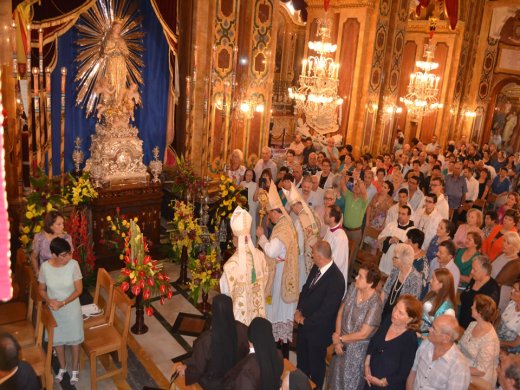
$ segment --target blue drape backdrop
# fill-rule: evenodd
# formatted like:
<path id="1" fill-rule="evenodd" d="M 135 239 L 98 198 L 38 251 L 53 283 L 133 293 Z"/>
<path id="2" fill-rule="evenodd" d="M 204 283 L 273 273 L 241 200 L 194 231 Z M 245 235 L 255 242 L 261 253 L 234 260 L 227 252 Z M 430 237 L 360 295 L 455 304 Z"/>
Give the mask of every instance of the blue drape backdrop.
<path id="1" fill-rule="evenodd" d="M 155 146 L 159 146 L 160 151 L 159 156 L 163 156 L 166 138 L 166 126 L 169 80 L 168 45 L 163 33 L 162 27 L 155 14 L 148 0 L 137 0 L 143 19 L 143 29 L 145 33 L 143 44 L 145 50 L 143 54 L 144 67 L 142 71 L 144 83 L 140 88 L 143 106 L 136 109 L 134 126 L 138 128 L 140 137 L 143 141 L 144 161 L 146 165 L 153 159 L 152 150 Z M 73 27 L 58 39 L 58 51 L 57 64 L 52 74 L 52 118 L 53 150 L 53 173 L 58 175 L 60 168 L 60 106 L 61 68 L 66 67 L 68 71 L 66 79 L 65 141 L 65 170 L 70 171 L 74 169 L 72 158 L 75 138 L 79 136 L 82 140 L 82 149 L 85 154 L 85 160 L 90 157 L 91 135 L 95 133 L 96 118 L 93 114 L 87 120 L 84 109 L 75 106 L 76 91 L 77 85 L 73 82 L 76 71 L 74 60 L 79 48 L 74 43 L 78 37 L 77 30 Z"/>

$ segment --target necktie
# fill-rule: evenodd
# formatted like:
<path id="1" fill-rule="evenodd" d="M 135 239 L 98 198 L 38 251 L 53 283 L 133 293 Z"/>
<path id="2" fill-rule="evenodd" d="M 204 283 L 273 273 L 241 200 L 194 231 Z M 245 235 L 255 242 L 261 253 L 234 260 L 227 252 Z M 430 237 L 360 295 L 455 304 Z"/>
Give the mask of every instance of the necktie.
<path id="1" fill-rule="evenodd" d="M 316 283 L 320 277 L 321 275 L 321 271 L 320 273 L 319 269 L 312 281 L 309 288 L 312 288 Z"/>

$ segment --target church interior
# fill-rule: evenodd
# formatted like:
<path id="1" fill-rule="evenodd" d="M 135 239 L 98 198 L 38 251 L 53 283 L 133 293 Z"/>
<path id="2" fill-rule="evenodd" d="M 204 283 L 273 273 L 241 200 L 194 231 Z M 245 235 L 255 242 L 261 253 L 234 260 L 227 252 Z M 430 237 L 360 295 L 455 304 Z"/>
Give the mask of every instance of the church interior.
<path id="1" fill-rule="evenodd" d="M 250 347 L 253 324 L 260 326 L 252 317 L 241 321 L 231 273 L 250 268 L 243 306 L 270 321 L 279 353 L 284 355 L 280 389 L 362 388 L 390 386 L 387 379 L 359 373 L 362 387 L 348 387 L 337 372 L 341 353 L 332 334 L 323 351 L 323 373 L 317 373 L 300 360 L 313 353 L 299 348 L 309 336 L 304 327 L 306 293 L 330 271 L 319 268 L 323 257 L 332 259 L 344 277 L 345 298 L 340 293 L 334 313 L 349 304 L 347 291 L 361 291 L 358 273 L 381 295 L 383 316 L 393 292 L 407 285 L 390 254 L 388 271 L 382 265 L 389 246 L 413 245 L 414 238 L 393 231 L 385 242 L 391 209 L 395 207 L 395 228 L 404 229 L 401 216 L 423 235 L 415 255 L 427 257 L 430 247 L 422 239 L 441 241 L 438 227 L 446 221 L 454 226 L 454 262 L 461 249 L 468 251 L 466 229 L 460 246 L 456 243 L 459 230 L 470 225 L 470 215 L 479 212 L 475 255 L 487 255 L 490 269 L 505 255 L 510 263 L 491 273 L 501 298 L 494 301 L 504 314 L 520 268 L 512 270 L 513 262 L 520 264 L 520 238 L 505 231 L 506 220 L 512 220 L 511 233 L 520 228 L 520 2 L 518 0 L 0 0 L 0 335 L 11 333 L 18 342 L 20 361 L 31 363 L 42 389 L 205 389 L 204 380 L 191 381 L 188 373 L 196 355 L 194 342 L 215 327 L 213 307 L 222 305 L 221 295 L 230 295 L 236 321 L 249 325 Z M 485 374 L 471 366 L 471 389 L 493 389 L 501 382 L 500 368 L 490 365 Z M 461 251 L 460 281 L 455 277 L 454 293 L 465 294 L 468 284 L 480 282 Z M 62 341 L 64 322 L 78 309 L 81 342 Z M 422 305 L 435 275 L 431 258 L 428 270 L 418 269 L 418 276 L 430 272 L 416 300 Z M 269 388 L 260 357 L 259 377 L 264 386 L 227 384 L 226 389 Z M 51 288 L 65 273 L 71 278 L 68 294 Z M 439 217 L 434 226 L 424 199 L 432 199 Z M 436 168 L 443 177 L 444 195 L 434 188 Z M 289 318 L 272 320 L 272 310 L 291 310 Z M 247 214 L 244 231 L 235 230 L 233 219 Z M 486 218 L 496 218 L 501 229 L 496 238 Z M 337 229 L 344 235 L 344 247 L 329 236 Z M 302 387 L 286 372 L 304 373 Z M 259 299 L 261 282 L 275 285 Z M 343 268 L 336 256 L 341 251 L 345 257 Z M 510 242 L 494 248 L 501 236 Z M 280 225 L 292 220 L 283 234 Z M 5 369 L 0 367 L 0 389 Z M 400 199 L 404 187 L 407 199 Z"/>

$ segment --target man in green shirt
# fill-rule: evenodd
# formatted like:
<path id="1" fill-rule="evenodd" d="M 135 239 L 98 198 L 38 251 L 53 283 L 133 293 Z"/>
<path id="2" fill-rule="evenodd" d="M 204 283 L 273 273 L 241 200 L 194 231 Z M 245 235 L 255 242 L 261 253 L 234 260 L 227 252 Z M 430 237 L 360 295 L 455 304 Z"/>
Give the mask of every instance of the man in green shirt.
<path id="1" fill-rule="evenodd" d="M 356 259 L 358 250 L 362 239 L 362 225 L 366 210 L 369 203 L 367 192 L 364 182 L 360 178 L 359 172 L 355 171 L 348 177 L 347 172 L 343 171 L 341 183 L 342 196 L 344 200 L 343 219 L 343 227 L 349 240 L 353 242 L 353 252 L 349 258 L 349 269 L 352 269 L 352 262 Z"/>

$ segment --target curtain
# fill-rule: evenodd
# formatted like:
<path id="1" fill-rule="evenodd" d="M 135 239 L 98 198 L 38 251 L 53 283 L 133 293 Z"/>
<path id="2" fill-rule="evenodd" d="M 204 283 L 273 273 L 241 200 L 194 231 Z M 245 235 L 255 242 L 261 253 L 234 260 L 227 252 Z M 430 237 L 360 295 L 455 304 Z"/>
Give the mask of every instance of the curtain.
<path id="1" fill-rule="evenodd" d="M 143 106 L 136 109 L 135 121 L 133 125 L 139 129 L 139 138 L 143 140 L 144 162 L 147 166 L 153 158 L 152 149 L 158 145 L 161 157 L 164 153 L 168 102 L 168 91 L 170 78 L 168 57 L 169 53 L 168 45 L 164 36 L 161 24 L 158 20 L 151 5 L 149 0 L 137 0 L 143 19 L 143 28 L 145 35 L 143 42 L 144 49 L 143 58 L 145 66 L 142 70 L 144 83 L 140 88 Z M 67 67 L 65 123 L 65 170 L 70 171 L 74 169 L 72 158 L 75 138 L 79 136 L 82 140 L 82 150 L 85 155 L 85 160 L 90 157 L 91 135 L 95 133 L 95 117 L 86 118 L 84 110 L 79 107 L 75 107 L 75 100 L 77 84 L 73 82 L 76 71 L 74 60 L 78 49 L 74 43 L 78 36 L 76 28 L 72 28 L 58 38 L 58 53 L 56 61 L 56 67 L 52 75 L 52 121 L 53 143 L 53 172 L 58 173 L 60 160 L 60 103 L 61 67 Z"/>

